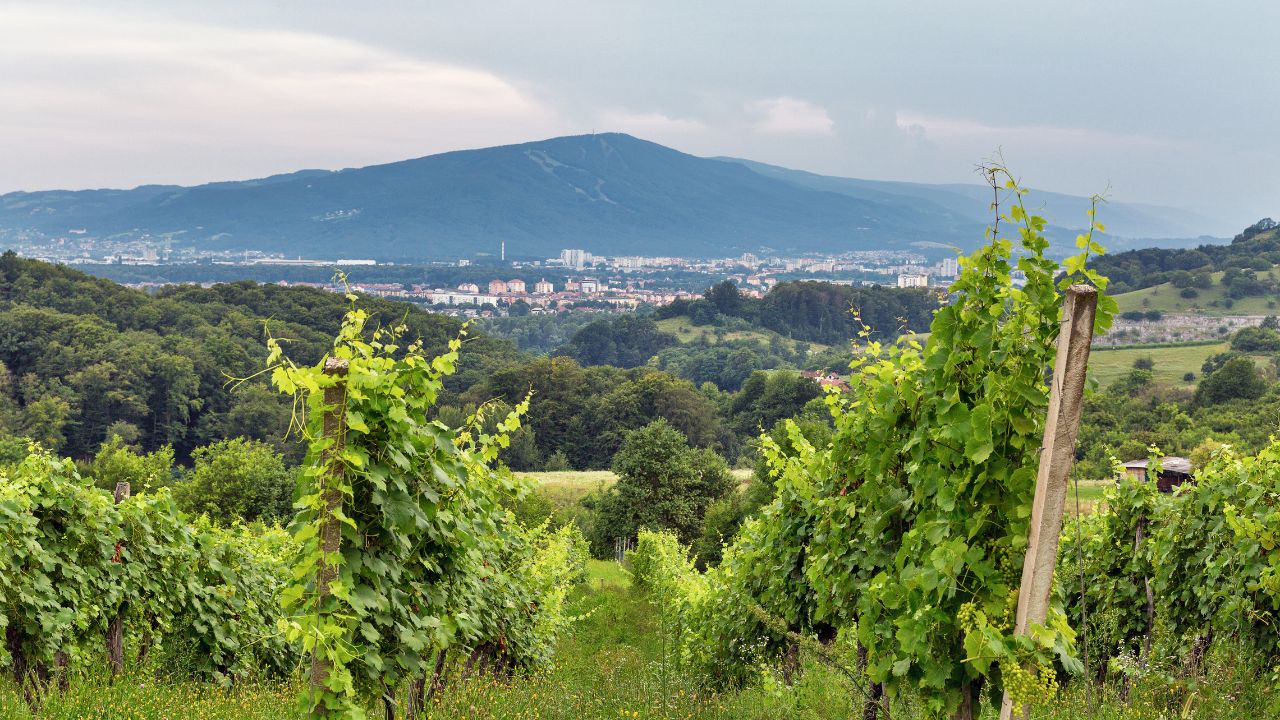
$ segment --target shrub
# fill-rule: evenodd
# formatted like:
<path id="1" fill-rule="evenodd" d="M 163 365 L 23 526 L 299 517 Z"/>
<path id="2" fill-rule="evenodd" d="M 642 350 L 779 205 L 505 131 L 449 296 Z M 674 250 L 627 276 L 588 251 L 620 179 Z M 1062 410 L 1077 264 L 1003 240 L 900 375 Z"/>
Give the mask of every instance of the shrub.
<path id="1" fill-rule="evenodd" d="M 1280 333 L 1273 329 L 1262 327 L 1247 327 L 1238 331 L 1231 340 L 1231 349 L 1241 352 L 1273 352 L 1280 351 Z"/>
<path id="2" fill-rule="evenodd" d="M 92 461 L 85 466 L 85 474 L 92 478 L 99 488 L 113 491 L 119 482 L 129 482 L 134 493 L 147 489 L 158 489 L 172 484 L 173 462 L 174 453 L 170 446 L 166 446 L 152 453 L 142 454 L 129 447 L 120 435 L 112 435 L 109 441 L 103 443 Z"/>
<path id="3" fill-rule="evenodd" d="M 206 514 L 217 523 L 227 527 L 237 520 L 269 522 L 282 519 L 291 514 L 291 500 L 294 486 L 292 473 L 285 467 L 282 457 L 269 445 L 256 441 L 238 438 L 221 441 L 198 449 L 193 453 L 194 467 L 175 489 L 175 499 L 182 510 L 194 514 Z"/>
<path id="4" fill-rule="evenodd" d="M 1245 357 L 1232 357 L 1224 362 L 1211 373 L 1202 378 L 1195 395 L 1197 401 L 1203 404 L 1216 404 L 1236 399 L 1256 399 L 1266 391 L 1267 386 L 1257 369 L 1252 359 Z"/>
<path id="5" fill-rule="evenodd" d="M 709 450 L 698 450 L 690 447 L 684 434 L 662 419 L 628 434 L 614 460 L 613 469 L 620 479 L 599 498 L 591 536 L 593 551 L 600 557 L 606 556 L 615 537 L 634 537 L 641 528 L 673 530 L 683 542 L 689 543 L 700 533 L 703 514 L 710 503 L 734 490 L 735 481 L 723 459 Z"/>
<path id="6" fill-rule="evenodd" d="M 557 450 L 547 458 L 544 464 L 544 471 L 553 472 L 566 471 L 572 469 L 567 455 L 561 450 Z"/>

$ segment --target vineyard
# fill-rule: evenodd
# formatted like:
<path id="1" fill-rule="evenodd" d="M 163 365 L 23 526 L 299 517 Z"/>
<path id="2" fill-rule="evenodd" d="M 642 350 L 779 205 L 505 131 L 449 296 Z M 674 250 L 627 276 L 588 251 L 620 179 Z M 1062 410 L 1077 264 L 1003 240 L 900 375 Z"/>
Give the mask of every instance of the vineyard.
<path id="1" fill-rule="evenodd" d="M 963 260 L 951 301 L 935 313 L 927 340 L 883 345 L 862 332 L 847 389 L 825 395 L 834 428 L 829 442 L 814 443 L 791 421 L 786 446 L 766 433 L 759 443 L 774 482 L 773 498 L 728 540 L 720 563 L 704 570 L 671 530 L 642 529 L 626 570 L 588 558 L 587 540 L 575 523 L 523 525 L 509 508 L 529 487 L 497 460 L 524 421 L 529 400 L 496 419 L 485 405 L 455 428 L 435 417 L 437 398 L 460 360 L 461 337 L 434 358 L 401 326 L 372 327 L 354 298 L 329 355 L 315 365 L 290 362 L 284 342 L 272 340 L 266 370 L 278 391 L 295 399 L 295 431 L 308 446 L 287 529 L 255 522 L 223 526 L 179 512 L 168 489 L 98 488 L 68 461 L 35 447 L 0 477 L 0 663 L 12 677 L 12 699 L 34 716 L 84 695 L 133 692 L 141 669 L 163 667 L 170 682 L 246 698 L 298 717 L 642 717 L 801 716 L 799 693 L 814 693 L 811 707 L 863 717 L 991 718 L 1008 697 L 1007 713 L 1041 716 L 1067 706 L 1114 717 L 1192 717 L 1231 702 L 1204 685 L 1215 654 L 1226 652 L 1257 672 L 1246 682 L 1268 694 L 1280 656 L 1280 444 L 1249 458 L 1222 447 L 1191 483 L 1171 495 L 1132 480 L 1107 490 L 1098 510 L 1065 521 L 1051 599 L 1041 620 L 1019 607 L 1030 540 L 1041 527 L 1036 493 L 1064 364 L 1055 352 L 1065 327 L 1064 300 L 1072 283 L 1085 283 L 1098 308 L 1087 332 L 1106 332 L 1115 309 L 1103 279 L 1084 264 L 1101 249 L 1089 234 L 1063 266 L 1046 257 L 1045 221 L 1026 211 L 1011 179 L 1005 225 L 1017 230 L 1016 241 L 991 230 L 988 245 Z M 583 661 L 585 637 L 609 648 Z M 644 639 L 619 640 L 621 631 L 640 627 Z"/>

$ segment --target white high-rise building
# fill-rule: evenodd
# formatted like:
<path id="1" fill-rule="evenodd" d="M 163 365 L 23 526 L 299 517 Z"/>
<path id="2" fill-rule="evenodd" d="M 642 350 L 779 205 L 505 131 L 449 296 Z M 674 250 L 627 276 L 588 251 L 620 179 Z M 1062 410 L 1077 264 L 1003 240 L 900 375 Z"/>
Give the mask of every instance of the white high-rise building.
<path id="1" fill-rule="evenodd" d="M 957 277 L 959 270 L 959 266 L 957 258 L 945 258 L 935 266 L 936 274 L 941 277 Z"/>
<path id="2" fill-rule="evenodd" d="M 554 292 L 554 287 L 552 283 L 545 280 L 546 279 L 542 279 L 534 285 L 534 292 L 537 294 L 550 294 Z"/>
<path id="3" fill-rule="evenodd" d="M 580 269 L 593 263 L 594 257 L 591 253 L 581 249 L 563 249 L 560 255 L 561 262 L 566 266 Z"/>
<path id="4" fill-rule="evenodd" d="M 928 275 L 924 274 L 899 274 L 897 278 L 896 286 L 899 288 L 924 287 L 928 287 Z"/>

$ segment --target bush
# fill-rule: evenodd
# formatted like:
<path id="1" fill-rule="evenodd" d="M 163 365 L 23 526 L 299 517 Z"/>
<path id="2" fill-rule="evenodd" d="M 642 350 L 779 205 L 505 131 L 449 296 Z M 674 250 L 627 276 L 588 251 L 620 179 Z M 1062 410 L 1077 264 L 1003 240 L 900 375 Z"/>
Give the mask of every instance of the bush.
<path id="1" fill-rule="evenodd" d="M 746 493 L 734 492 L 709 504 L 704 515 L 701 534 L 695 541 L 692 549 L 698 566 L 702 568 L 715 566 L 720 562 L 725 545 L 731 542 L 738 529 L 749 513 L 749 505 Z"/>
<path id="2" fill-rule="evenodd" d="M 1253 353 L 1260 352 L 1273 352 L 1280 351 L 1280 333 L 1273 329 L 1262 327 L 1248 327 L 1240 330 L 1234 335 L 1231 341 L 1231 348 L 1236 351 Z"/>
<path id="3" fill-rule="evenodd" d="M 1184 374 L 1183 379 L 1186 382 L 1193 382 L 1196 376 L 1194 372 L 1188 372 Z"/>
<path id="4" fill-rule="evenodd" d="M 1179 294 L 1181 298 L 1188 299 L 1194 299 L 1199 297 L 1198 291 L 1194 288 L 1190 287 L 1186 287 L 1181 290 Z"/>
<path id="5" fill-rule="evenodd" d="M 1257 399 L 1266 391 L 1267 386 L 1257 369 L 1252 359 L 1245 357 L 1232 357 L 1224 362 L 1210 374 L 1202 378 L 1195 395 L 1197 402 L 1204 404 L 1216 404 L 1236 399 Z"/>
<path id="6" fill-rule="evenodd" d="M 666 595 L 688 576 L 696 573 L 685 546 L 681 544 L 676 536 L 670 532 L 641 529 L 638 533 L 635 549 L 628 554 L 635 587 Z"/>
<path id="7" fill-rule="evenodd" d="M 181 483 L 175 487 L 175 498 L 181 510 L 193 514 L 206 514 L 220 525 L 229 526 L 237 520 L 270 522 L 281 520 L 290 515 L 294 483 L 292 473 L 285 467 L 282 456 L 274 452 L 271 446 L 257 441 L 236 438 L 222 441 L 194 450 L 194 466 Z"/>
<path id="8" fill-rule="evenodd" d="M 152 453 L 142 454 L 129 447 L 120 435 L 112 435 L 109 441 L 103 443 L 92 461 L 86 465 L 84 474 L 92 478 L 96 486 L 113 492 L 119 482 L 129 482 L 133 494 L 148 489 L 158 489 L 172 484 L 174 454 L 172 447 L 166 446 Z"/>
<path id="9" fill-rule="evenodd" d="M 1142 370 L 1150 371 L 1154 369 L 1154 358 L 1148 355 L 1137 358 L 1133 363 L 1133 369 Z"/>
<path id="10" fill-rule="evenodd" d="M 686 545 L 700 534 L 702 517 L 710 503 L 734 491 L 736 483 L 723 459 L 710 450 L 698 450 L 690 447 L 684 435 L 662 418 L 628 434 L 614 460 L 613 469 L 620 479 L 595 502 L 597 511 L 591 534 L 592 548 L 599 558 L 606 556 L 616 537 L 632 538 L 643 528 L 672 530 Z"/>
<path id="11" fill-rule="evenodd" d="M 567 456 L 562 450 L 557 450 L 549 456 L 545 462 L 543 467 L 544 471 L 553 472 L 567 471 L 571 469 L 571 465 Z"/>

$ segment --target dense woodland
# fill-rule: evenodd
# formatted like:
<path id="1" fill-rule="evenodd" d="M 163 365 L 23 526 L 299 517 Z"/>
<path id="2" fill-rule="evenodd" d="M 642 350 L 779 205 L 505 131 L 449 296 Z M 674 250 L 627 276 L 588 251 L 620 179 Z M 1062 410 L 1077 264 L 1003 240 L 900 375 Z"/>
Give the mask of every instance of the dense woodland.
<path id="1" fill-rule="evenodd" d="M 688 316 L 696 325 L 712 325 L 739 318 L 792 339 L 825 344 L 842 344 L 857 336 L 864 326 L 870 329 L 874 338 L 891 339 L 907 332 L 918 332 L 927 329 L 940 300 L 936 292 L 925 288 L 903 289 L 879 287 L 856 287 L 809 281 L 780 283 L 759 299 L 743 295 L 732 281 L 725 281 L 709 289 L 702 299 L 676 302 L 659 309 L 658 318 Z M 849 311 L 856 308 L 857 315 Z"/>
<path id="2" fill-rule="evenodd" d="M 0 431 L 10 437 L 30 437 L 62 455 L 87 460 L 115 436 L 147 453 L 170 448 L 178 465 L 189 466 L 199 448 L 237 436 L 272 444 L 291 464 L 300 458 L 301 448 L 287 437 L 294 408 L 267 387 L 261 372 L 269 338 L 277 338 L 300 364 L 321 358 L 348 304 L 340 295 L 315 289 L 236 282 L 211 287 L 173 286 L 149 295 L 69 269 L 8 255 L 0 259 L 0 359 L 3 366 Z M 656 331 L 652 318 L 624 315 L 594 321 L 576 331 L 553 358 L 524 353 L 505 340 L 468 331 L 459 372 L 448 379 L 438 413 L 457 418 L 496 398 L 513 406 L 532 390 L 532 423 L 519 431 L 503 455 L 515 469 L 541 469 L 552 456 L 574 468 L 608 468 L 626 432 L 664 417 L 696 446 L 713 449 L 735 462 L 749 438 L 778 419 L 791 416 L 820 394 L 818 386 L 791 373 L 765 373 L 778 362 L 743 363 L 742 367 L 761 369 L 723 383 L 728 390 L 699 381 L 699 385 L 645 364 L 653 353 L 676 349 L 674 337 Z M 458 321 L 398 303 L 363 298 L 373 324 L 407 323 L 411 335 L 422 338 L 428 351 L 440 351 L 463 330 Z M 739 358 L 729 355 L 721 361 L 732 366 Z"/>

